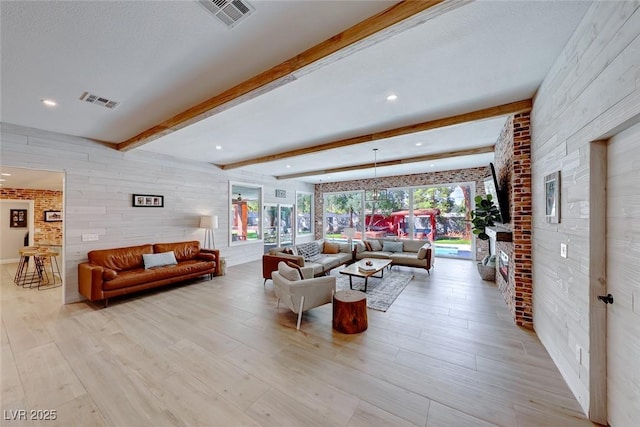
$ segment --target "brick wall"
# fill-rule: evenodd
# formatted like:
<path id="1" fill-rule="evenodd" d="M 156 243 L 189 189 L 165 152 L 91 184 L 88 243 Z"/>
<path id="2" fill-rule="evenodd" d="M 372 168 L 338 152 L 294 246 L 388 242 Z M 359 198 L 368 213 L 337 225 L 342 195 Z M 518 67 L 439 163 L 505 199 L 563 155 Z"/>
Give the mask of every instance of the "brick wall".
<path id="1" fill-rule="evenodd" d="M 57 210 L 62 211 L 62 191 L 20 189 L 2 188 L 0 191 L 0 199 L 21 200 L 34 200 L 34 230 L 40 230 L 34 233 L 33 239 L 34 243 L 57 245 L 62 245 L 62 222 L 44 222 L 44 211 L 49 210 Z"/>
<path id="2" fill-rule="evenodd" d="M 474 182 L 476 187 L 476 195 L 485 195 L 484 180 L 490 173 L 488 167 L 482 167 L 447 171 L 377 178 L 376 182 L 379 187 L 390 188 L 429 186 L 456 183 Z M 317 184 L 315 188 L 315 202 L 314 220 L 316 225 L 315 230 L 315 239 L 322 238 L 323 198 L 324 193 L 363 190 L 369 190 L 374 188 L 374 179 L 369 179 Z M 488 242 L 477 240 L 477 246 L 476 259 L 481 260 L 488 252 Z"/>
<path id="3" fill-rule="evenodd" d="M 533 328 L 532 295 L 532 242 L 531 237 L 532 223 L 531 219 L 532 207 L 530 113 L 521 113 L 508 120 L 496 144 L 495 155 L 495 166 L 500 188 L 506 188 L 509 196 L 509 206 L 511 221 L 503 226 L 513 232 L 513 242 L 496 242 L 496 255 L 499 259 L 502 250 L 509 258 L 509 271 L 508 280 L 504 280 L 501 274 L 496 274 L 496 282 L 517 324 L 524 327 Z"/>

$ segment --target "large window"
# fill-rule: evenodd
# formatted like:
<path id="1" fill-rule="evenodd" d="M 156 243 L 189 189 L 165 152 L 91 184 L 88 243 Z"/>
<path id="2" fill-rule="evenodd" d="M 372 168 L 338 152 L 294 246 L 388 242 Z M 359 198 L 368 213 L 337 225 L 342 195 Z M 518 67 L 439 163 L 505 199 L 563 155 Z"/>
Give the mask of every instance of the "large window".
<path id="1" fill-rule="evenodd" d="M 344 228 L 351 227 L 355 227 L 360 231 L 360 214 L 362 211 L 362 206 L 363 192 L 348 192 L 350 193 L 326 194 L 324 200 L 324 205 L 325 209 L 324 216 L 324 233 L 325 239 L 334 240 L 343 240 L 347 239 L 343 232 Z M 360 233 L 355 238 L 361 238 Z"/>
<path id="2" fill-rule="evenodd" d="M 313 195 L 310 193 L 300 192 L 296 192 L 296 236 L 302 236 L 311 235 L 313 232 Z"/>
<path id="3" fill-rule="evenodd" d="M 471 208 L 471 193 L 472 189 L 470 184 L 457 184 L 444 186 L 415 188 L 413 194 L 413 202 L 414 224 L 413 239 L 420 239 L 427 238 L 434 241 L 437 256 L 471 259 L 471 231 L 469 219 L 469 212 Z M 431 215 L 436 211 L 438 215 Z"/>
<path id="4" fill-rule="evenodd" d="M 366 201 L 365 210 L 365 236 L 370 238 L 391 237 L 407 237 L 403 230 L 404 217 L 409 214 L 410 197 L 411 193 L 409 189 L 391 189 L 387 191 L 386 198 L 375 201 Z"/>
<path id="5" fill-rule="evenodd" d="M 237 244 L 242 242 L 262 240 L 262 187 L 257 185 L 241 183 L 230 182 L 230 244 Z"/>
<path id="6" fill-rule="evenodd" d="M 351 225 L 357 228 L 356 239 L 369 238 L 400 238 L 418 240 L 429 240 L 434 242 L 436 255 L 443 256 L 471 259 L 471 228 L 468 220 L 471 207 L 472 184 L 453 184 L 429 187 L 387 189 L 386 197 L 375 201 L 365 197 L 364 192 L 327 193 L 324 197 L 324 235 L 326 239 L 345 239 L 343 229 Z"/>

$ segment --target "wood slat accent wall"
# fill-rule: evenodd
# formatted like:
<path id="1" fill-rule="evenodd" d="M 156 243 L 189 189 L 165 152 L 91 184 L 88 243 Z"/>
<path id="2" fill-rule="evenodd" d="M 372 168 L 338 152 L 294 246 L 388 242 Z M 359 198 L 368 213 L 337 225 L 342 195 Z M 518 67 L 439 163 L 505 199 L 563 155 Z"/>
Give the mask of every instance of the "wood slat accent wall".
<path id="1" fill-rule="evenodd" d="M 93 249 L 119 247 L 146 243 L 191 240 L 202 240 L 204 231 L 198 228 L 200 215 L 210 213 L 218 215 L 221 227 L 215 231 L 216 246 L 227 259 L 227 265 L 234 265 L 257 259 L 263 254 L 263 243 L 228 247 L 228 180 L 264 185 L 264 202 L 295 204 L 295 190 L 313 192 L 313 185 L 294 181 L 277 181 L 272 177 L 238 171 L 226 172 L 208 163 L 186 161 L 141 150 L 122 153 L 90 140 L 3 123 L 0 138 L 0 156 L 4 165 L 66 172 L 64 237 L 64 265 L 65 275 L 64 300 L 69 303 L 80 299 L 77 289 L 77 264 L 85 260 L 87 252 Z M 131 197 L 133 193 L 161 195 L 165 196 L 165 208 L 132 208 Z M 99 241 L 81 242 L 81 234 L 99 234 Z M 275 198 L 275 188 L 286 190 L 287 198 Z"/>
<path id="2" fill-rule="evenodd" d="M 638 72 L 638 53 L 640 49 L 640 14 L 638 2 L 595 2 L 589 10 L 545 79 L 534 100 L 532 115 L 533 258 L 533 294 L 534 328 L 586 413 L 590 411 L 592 390 L 589 364 L 598 362 L 591 359 L 590 344 L 589 294 L 590 272 L 595 261 L 589 258 L 591 245 L 605 244 L 598 236 L 592 236 L 589 225 L 590 187 L 590 165 L 589 146 L 591 142 L 606 138 L 640 117 L 640 78 Z M 544 208 L 544 176 L 555 171 L 561 172 L 561 223 L 546 224 Z M 568 258 L 560 258 L 560 243 L 568 243 Z M 577 351 L 584 355 L 580 362 Z"/>

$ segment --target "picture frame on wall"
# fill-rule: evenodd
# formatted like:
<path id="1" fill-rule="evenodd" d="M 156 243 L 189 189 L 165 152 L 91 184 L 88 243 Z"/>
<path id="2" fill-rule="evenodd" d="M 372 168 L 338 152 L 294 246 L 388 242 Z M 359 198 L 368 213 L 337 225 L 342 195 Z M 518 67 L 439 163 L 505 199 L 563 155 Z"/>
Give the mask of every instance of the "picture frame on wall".
<path id="1" fill-rule="evenodd" d="M 545 217 L 547 223 L 560 223 L 560 206 L 561 202 L 560 195 L 560 172 L 558 171 L 545 176 L 544 180 L 545 198 Z"/>
<path id="2" fill-rule="evenodd" d="M 155 207 L 160 208 L 164 207 L 164 196 L 160 195 L 154 195 L 132 194 L 132 207 Z"/>
<path id="3" fill-rule="evenodd" d="M 61 222 L 62 220 L 62 212 L 59 210 L 46 210 L 48 211 L 44 211 L 44 221 L 47 222 Z"/>
<path id="4" fill-rule="evenodd" d="M 27 228 L 27 209 L 10 209 L 10 228 Z"/>

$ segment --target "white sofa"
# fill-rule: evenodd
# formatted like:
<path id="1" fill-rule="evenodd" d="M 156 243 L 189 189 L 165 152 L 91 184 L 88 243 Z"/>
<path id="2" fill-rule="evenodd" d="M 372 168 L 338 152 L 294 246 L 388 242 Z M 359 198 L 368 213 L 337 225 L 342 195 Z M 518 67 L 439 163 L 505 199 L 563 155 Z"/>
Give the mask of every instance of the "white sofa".
<path id="1" fill-rule="evenodd" d="M 271 249 L 263 258 L 263 271 L 265 282 L 271 277 L 271 271 L 276 270 L 278 261 L 291 261 L 302 267 L 313 269 L 313 275 L 317 277 L 327 274 L 332 268 L 365 258 L 374 258 L 391 259 L 393 264 L 426 269 L 429 273 L 434 264 L 435 254 L 431 242 L 422 240 L 394 239 L 370 239 L 354 243 L 355 251 L 355 259 L 349 243 L 325 242 L 321 240 L 299 244 L 289 248 L 280 247 Z M 370 250 L 367 244 L 376 246 Z"/>
<path id="2" fill-rule="evenodd" d="M 317 277 L 324 275 L 334 268 L 349 263 L 353 261 L 353 254 L 348 243 L 326 242 L 319 240 L 296 245 L 292 248 L 288 248 L 280 247 L 271 249 L 264 257 L 278 257 L 273 260 L 283 261 L 289 260 L 297 264 L 302 267 L 309 267 L 313 269 L 313 275 Z M 293 253 L 286 253 L 289 249 Z M 273 261 L 268 261 L 271 265 Z M 263 256 L 263 264 L 265 263 Z"/>
<path id="3" fill-rule="evenodd" d="M 402 239 L 368 239 L 362 242 L 357 243 L 356 259 L 370 258 L 387 259 L 392 259 L 392 265 L 399 265 L 426 269 L 429 274 L 434 265 L 435 259 L 435 252 L 430 241 Z"/>

